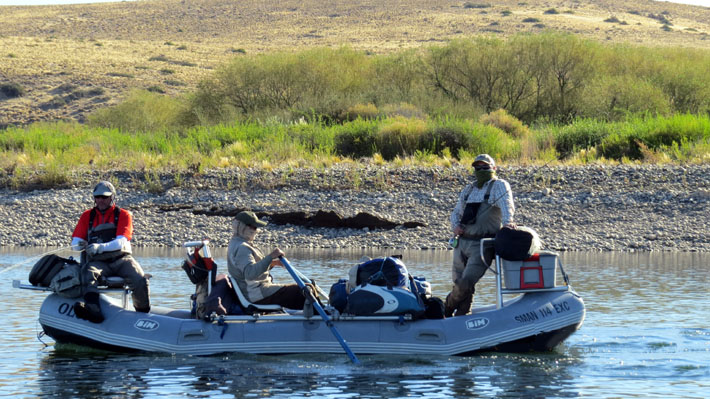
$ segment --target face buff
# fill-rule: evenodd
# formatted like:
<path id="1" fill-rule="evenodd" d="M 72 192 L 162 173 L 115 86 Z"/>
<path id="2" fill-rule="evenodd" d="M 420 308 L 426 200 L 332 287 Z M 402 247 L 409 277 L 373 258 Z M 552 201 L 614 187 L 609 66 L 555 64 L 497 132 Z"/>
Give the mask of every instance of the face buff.
<path id="1" fill-rule="evenodd" d="M 491 169 L 487 169 L 489 170 L 478 170 L 474 171 L 474 172 L 476 179 L 476 184 L 479 189 L 483 187 L 483 185 L 493 177 L 495 176 L 495 171 Z"/>

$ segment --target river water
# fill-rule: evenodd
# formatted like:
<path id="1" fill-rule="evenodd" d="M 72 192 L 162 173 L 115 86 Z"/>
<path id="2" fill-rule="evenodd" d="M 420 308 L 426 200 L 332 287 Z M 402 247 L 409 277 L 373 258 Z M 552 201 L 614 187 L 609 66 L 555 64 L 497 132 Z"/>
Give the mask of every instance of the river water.
<path id="1" fill-rule="evenodd" d="M 4 285 L 7 299 L 0 328 L 2 360 L 0 364 L 0 397 L 129 397 L 133 398 L 178 397 L 240 398 L 245 397 L 291 398 L 296 397 L 333 398 L 467 398 L 556 398 L 579 397 L 602 398 L 707 398 L 710 391 L 710 255 L 690 253 L 562 253 L 562 261 L 573 288 L 584 298 L 588 313 L 581 329 L 550 353 L 505 354 L 487 353 L 467 357 L 425 356 L 359 356 L 362 366 L 353 366 L 346 355 L 301 355 L 267 356 L 234 354 L 206 357 L 158 355 L 128 355 L 91 351 L 81 347 L 55 346 L 49 337 L 39 337 L 38 310 L 45 293 L 10 288 L 13 279 L 27 280 L 33 257 L 44 251 L 38 249 L 0 248 L 0 284 Z M 193 288 L 179 266 L 184 255 L 179 249 L 144 249 L 136 251 L 136 258 L 153 277 L 151 284 L 152 303 L 163 306 L 187 307 Z M 293 265 L 327 289 L 363 256 L 392 255 L 359 251 L 290 251 L 286 254 Z M 410 272 L 431 282 L 434 294 L 443 298 L 449 288 L 451 251 L 402 251 Z M 478 285 L 477 305 L 494 303 L 493 276 L 489 272 Z M 214 249 L 214 254 L 221 271 L 226 271 L 226 250 Z M 288 281 L 287 273 L 279 268 L 276 281 Z"/>

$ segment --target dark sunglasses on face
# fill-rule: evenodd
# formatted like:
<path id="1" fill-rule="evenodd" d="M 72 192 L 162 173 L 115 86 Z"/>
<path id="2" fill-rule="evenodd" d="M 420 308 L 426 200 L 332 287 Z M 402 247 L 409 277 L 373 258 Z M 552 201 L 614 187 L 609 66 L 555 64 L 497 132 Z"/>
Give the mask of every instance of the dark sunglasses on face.
<path id="1" fill-rule="evenodd" d="M 479 170 L 489 170 L 492 168 L 488 165 L 478 165 L 474 166 L 474 169 L 478 171 Z"/>
<path id="2" fill-rule="evenodd" d="M 96 199 L 106 199 L 110 198 L 110 196 L 98 195 L 93 197 Z"/>

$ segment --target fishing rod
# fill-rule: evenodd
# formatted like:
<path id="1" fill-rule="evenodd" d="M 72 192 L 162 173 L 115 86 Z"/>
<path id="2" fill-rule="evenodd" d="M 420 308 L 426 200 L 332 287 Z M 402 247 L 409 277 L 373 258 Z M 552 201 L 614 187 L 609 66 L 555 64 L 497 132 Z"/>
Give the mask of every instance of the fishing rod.
<path id="1" fill-rule="evenodd" d="M 66 250 L 71 248 L 71 245 L 63 247 L 57 249 L 51 250 L 35 256 L 28 258 L 23 261 L 17 263 L 7 267 L 0 271 L 0 275 L 4 273 L 17 268 L 18 267 L 47 255 L 52 254 Z"/>

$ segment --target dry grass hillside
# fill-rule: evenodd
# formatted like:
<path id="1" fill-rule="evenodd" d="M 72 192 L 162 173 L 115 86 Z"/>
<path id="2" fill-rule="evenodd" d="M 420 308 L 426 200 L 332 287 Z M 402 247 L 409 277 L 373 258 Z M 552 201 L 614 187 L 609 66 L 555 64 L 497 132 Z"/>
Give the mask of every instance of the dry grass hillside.
<path id="1" fill-rule="evenodd" d="M 569 32 L 601 41 L 656 46 L 678 46 L 710 48 L 710 8 L 642 0 L 530 0 L 526 1 L 444 0 L 146 0 L 131 2 L 52 6 L 0 6 L 0 126 L 19 125 L 40 120 L 71 119 L 82 121 L 94 109 L 119 102 L 134 87 L 175 94 L 190 90 L 213 69 L 231 57 L 278 50 L 294 50 L 307 47 L 348 45 L 356 49 L 383 52 L 442 43 L 450 39 L 484 34 L 503 37 L 520 32 L 536 32 L 547 29 Z"/>

